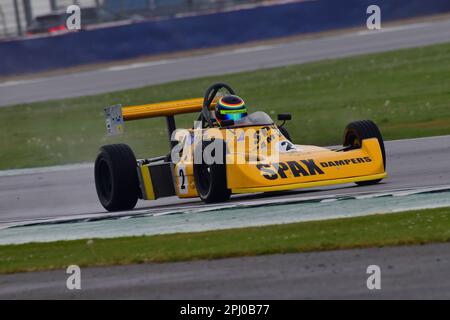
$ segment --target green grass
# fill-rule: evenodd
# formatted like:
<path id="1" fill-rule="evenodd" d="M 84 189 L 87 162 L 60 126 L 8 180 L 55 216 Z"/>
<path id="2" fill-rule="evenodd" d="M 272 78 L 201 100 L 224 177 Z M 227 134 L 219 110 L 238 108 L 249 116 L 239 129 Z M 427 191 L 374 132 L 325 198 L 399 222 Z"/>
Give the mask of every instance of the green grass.
<path id="1" fill-rule="evenodd" d="M 169 151 L 164 119 L 154 119 L 127 123 L 127 134 L 118 138 L 105 138 L 103 107 L 118 103 L 129 105 L 201 96 L 208 85 L 217 81 L 229 82 L 246 101 L 251 111 L 262 110 L 274 116 L 282 112 L 292 112 L 294 120 L 288 127 L 295 141 L 299 143 L 324 145 L 340 143 L 344 128 L 348 122 L 359 119 L 372 119 L 378 123 L 386 139 L 406 138 L 450 134 L 450 88 L 448 84 L 450 77 L 450 44 L 433 46 L 361 56 L 251 72 L 189 80 L 93 96 L 21 105 L 13 107 L 0 108 L 0 169 L 51 165 L 94 160 L 99 145 L 121 141 L 129 143 L 139 156 L 159 155 Z M 177 123 L 182 126 L 191 126 L 195 115 L 181 116 Z"/>
<path id="2" fill-rule="evenodd" d="M 202 259 L 213 259 L 240 256 L 250 256 L 268 254 L 371 247 L 396 245 L 419 244 L 450 241 L 450 208 L 415 211 L 395 214 L 378 215 L 311 222 L 194 233 L 120 238 L 69 241 L 0 246 L 0 273 L 6 273 L 64 268 L 72 264 L 83 266 L 100 266 L 152 262 L 169 262 Z"/>

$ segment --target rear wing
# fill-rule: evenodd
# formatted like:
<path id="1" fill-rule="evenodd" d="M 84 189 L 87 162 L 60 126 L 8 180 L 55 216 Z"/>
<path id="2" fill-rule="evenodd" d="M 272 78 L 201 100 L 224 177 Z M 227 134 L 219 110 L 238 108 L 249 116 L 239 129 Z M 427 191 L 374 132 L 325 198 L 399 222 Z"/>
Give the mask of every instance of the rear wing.
<path id="1" fill-rule="evenodd" d="M 116 105 L 105 108 L 106 124 L 107 135 L 114 135 L 124 133 L 124 122 L 128 121 L 159 117 L 166 117 L 169 131 L 169 135 L 175 129 L 174 116 L 178 114 L 182 114 L 200 112 L 202 111 L 203 103 L 203 98 L 193 98 L 195 99 L 180 100 L 134 106 L 127 106 L 123 107 L 120 105 Z M 212 110 L 215 106 L 215 103 L 213 102 L 210 107 Z"/>

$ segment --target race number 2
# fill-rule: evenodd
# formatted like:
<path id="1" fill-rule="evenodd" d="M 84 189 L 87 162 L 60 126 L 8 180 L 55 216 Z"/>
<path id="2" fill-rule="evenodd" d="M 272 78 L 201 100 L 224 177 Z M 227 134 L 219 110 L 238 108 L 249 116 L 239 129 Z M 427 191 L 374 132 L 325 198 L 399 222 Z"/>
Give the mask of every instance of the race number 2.
<path id="1" fill-rule="evenodd" d="M 178 166 L 178 188 L 179 194 L 187 194 L 188 192 L 188 177 L 186 174 L 186 168 L 183 164 L 182 166 Z"/>

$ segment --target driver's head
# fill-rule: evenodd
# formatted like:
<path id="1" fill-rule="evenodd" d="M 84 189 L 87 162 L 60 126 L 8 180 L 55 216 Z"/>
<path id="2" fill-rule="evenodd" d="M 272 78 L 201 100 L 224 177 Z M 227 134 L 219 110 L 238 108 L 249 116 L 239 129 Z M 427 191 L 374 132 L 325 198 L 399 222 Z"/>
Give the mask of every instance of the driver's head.
<path id="1" fill-rule="evenodd" d="M 216 105 L 215 112 L 215 117 L 220 126 L 223 120 L 235 120 L 233 121 L 239 120 L 246 116 L 247 116 L 247 111 L 244 100 L 239 97 L 235 95 L 228 95 L 221 97 L 218 101 Z"/>

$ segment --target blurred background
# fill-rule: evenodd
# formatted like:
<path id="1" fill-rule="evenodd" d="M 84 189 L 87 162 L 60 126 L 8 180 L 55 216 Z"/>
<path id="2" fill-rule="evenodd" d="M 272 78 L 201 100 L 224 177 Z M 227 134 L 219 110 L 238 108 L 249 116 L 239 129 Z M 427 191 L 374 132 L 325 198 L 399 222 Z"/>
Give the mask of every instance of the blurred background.
<path id="1" fill-rule="evenodd" d="M 65 29 L 66 11 L 67 6 L 74 4 L 78 5 L 82 8 L 83 26 L 87 27 L 98 24 L 128 20 L 137 21 L 146 19 L 166 17 L 173 17 L 234 9 L 241 7 L 257 6 L 266 3 L 283 2 L 279 0 L 162 0 L 1 0 L 0 5 L 0 38 L 4 38 L 57 32 Z"/>
<path id="2" fill-rule="evenodd" d="M 33 73 L 102 62 L 109 62 L 190 50 L 198 50 L 246 43 L 357 27 L 365 29 L 367 16 L 366 10 L 374 1 L 364 0 L 204 0 L 0 0 L 0 77 Z M 382 9 L 382 23 L 446 13 L 450 11 L 450 0 L 413 1 L 401 0 L 379 0 L 375 3 Z M 81 11 L 81 30 L 77 32 L 66 30 L 67 7 L 72 4 L 80 5 Z"/>

